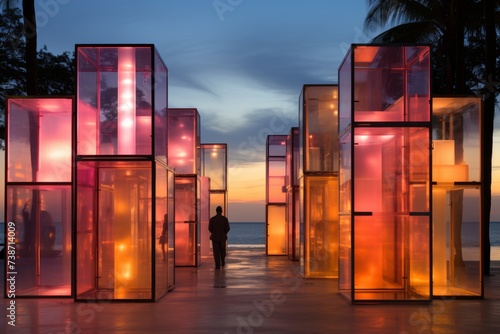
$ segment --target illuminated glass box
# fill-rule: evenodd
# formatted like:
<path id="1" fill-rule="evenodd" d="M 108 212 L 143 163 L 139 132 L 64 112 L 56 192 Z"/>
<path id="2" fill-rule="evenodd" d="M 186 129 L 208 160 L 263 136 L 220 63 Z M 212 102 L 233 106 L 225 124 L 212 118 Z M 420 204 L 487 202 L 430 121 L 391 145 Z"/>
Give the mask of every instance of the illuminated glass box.
<path id="1" fill-rule="evenodd" d="M 432 299 L 431 214 L 431 127 L 430 50 L 428 46 L 352 45 L 339 68 L 339 142 L 340 148 L 339 203 L 340 234 L 339 245 L 339 292 L 352 302 L 399 301 L 415 301 L 428 302 Z"/>
<path id="2" fill-rule="evenodd" d="M 6 144 L 5 231 L 6 241 L 5 250 L 6 278 L 15 276 L 15 297 L 72 297 L 71 269 L 72 265 L 71 219 L 72 159 L 72 131 L 73 97 L 20 97 L 7 99 L 6 120 Z M 10 285 L 5 283 L 6 295 Z"/>
<path id="3" fill-rule="evenodd" d="M 77 155 L 88 156 L 114 156 L 139 155 L 152 156 L 166 164 L 166 147 L 167 69 L 153 45 L 76 45 L 77 69 Z"/>
<path id="4" fill-rule="evenodd" d="M 205 143 L 201 145 L 201 175 L 209 178 L 209 217 L 214 216 L 216 213 L 217 206 L 221 206 L 223 210 L 223 215 L 229 218 L 228 213 L 227 169 L 227 144 L 223 143 Z M 207 224 L 207 227 L 201 226 L 202 250 L 202 256 L 208 257 L 212 256 L 212 246 L 209 239 L 210 235 Z"/>
<path id="5" fill-rule="evenodd" d="M 266 239 L 266 255 L 286 255 L 287 249 L 286 216 L 286 187 L 285 183 L 286 169 L 286 135 L 268 135 L 266 145 Z"/>
<path id="6" fill-rule="evenodd" d="M 196 175 L 175 175 L 175 266 L 198 266 L 201 262 L 201 207 L 201 178 Z"/>
<path id="7" fill-rule="evenodd" d="M 300 192 L 300 210 L 301 242 L 300 249 L 301 273 L 304 277 L 313 278 L 334 278 L 338 277 L 338 169 L 338 85 L 304 85 L 299 100 L 299 149 L 300 159 L 299 170 Z"/>
<path id="8" fill-rule="evenodd" d="M 109 300 L 156 301 L 174 287 L 174 193 L 174 173 L 167 166 L 167 69 L 153 45 L 76 45 L 76 121 L 74 125 L 76 154 L 74 181 L 73 214 L 74 228 L 76 301 L 95 300 Z"/>
<path id="9" fill-rule="evenodd" d="M 287 238 L 288 249 L 287 252 L 289 260 L 299 260 L 300 250 L 300 226 L 299 213 L 300 209 L 299 192 L 299 179 L 298 175 L 299 163 L 299 127 L 292 127 L 286 139 L 286 168 L 285 183 L 287 194 L 286 210 Z"/>
<path id="10" fill-rule="evenodd" d="M 196 108 L 184 108 L 176 109 L 168 108 L 168 165 L 175 169 L 176 174 L 193 174 L 200 175 L 200 116 Z"/>
<path id="11" fill-rule="evenodd" d="M 481 236 L 482 227 L 481 210 L 481 149 L 481 99 L 477 97 L 434 97 L 432 104 L 432 177 L 433 257 L 433 296 L 483 297 L 483 282 Z"/>

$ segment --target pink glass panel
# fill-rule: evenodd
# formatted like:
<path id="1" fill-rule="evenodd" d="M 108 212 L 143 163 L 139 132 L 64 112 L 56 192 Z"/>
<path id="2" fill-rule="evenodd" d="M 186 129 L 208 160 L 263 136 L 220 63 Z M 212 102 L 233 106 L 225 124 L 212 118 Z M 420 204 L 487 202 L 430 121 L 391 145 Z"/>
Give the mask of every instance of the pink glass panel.
<path id="1" fill-rule="evenodd" d="M 166 67 L 161 63 L 156 66 L 152 61 L 161 61 L 158 57 L 152 58 L 153 46 L 77 46 L 77 126 L 79 130 L 77 134 L 78 140 L 77 155 L 152 155 L 152 140 L 153 116 L 152 107 L 155 101 L 153 86 L 154 80 L 154 74 L 158 73 L 159 77 L 157 82 L 164 82 L 158 86 L 158 91 L 161 96 L 166 97 Z M 160 128 L 165 127 L 164 118 L 159 120 Z M 165 109 L 167 103 L 164 102 L 159 108 Z M 160 149 L 160 153 L 164 153 L 164 149 Z"/>
<path id="2" fill-rule="evenodd" d="M 8 136 L 7 141 L 9 166 L 7 180 L 11 182 L 71 182 L 71 143 L 72 98 L 14 98 L 8 100 L 8 108 L 7 112 L 8 122 Z"/>
<path id="3" fill-rule="evenodd" d="M 359 45 L 354 47 L 354 95 L 355 121 L 360 122 L 419 121 L 430 121 L 430 108 L 428 104 L 430 99 L 430 55 L 428 47 L 381 46 Z"/>
<path id="4" fill-rule="evenodd" d="M 197 109 L 168 109 L 168 165 L 175 169 L 176 174 L 197 174 L 199 171 L 200 160 L 199 153 L 200 140 L 199 125 L 199 115 Z"/>
<path id="5" fill-rule="evenodd" d="M 268 171 L 267 192 L 268 190 L 267 199 L 267 203 L 286 203 L 285 175 L 286 167 L 286 161 L 282 158 L 269 158 L 268 165 Z"/>
<path id="6" fill-rule="evenodd" d="M 16 296 L 71 296 L 71 250 L 71 185 L 60 186 L 52 186 L 48 185 L 40 186 L 33 185 L 27 186 L 7 186 L 6 192 L 7 198 L 6 214 L 8 221 L 7 227 L 15 228 L 16 268 Z"/>
<path id="7" fill-rule="evenodd" d="M 151 83 L 151 87 L 154 88 L 154 112 L 155 136 L 154 147 L 156 159 L 166 163 L 167 159 L 167 119 L 168 85 L 168 70 L 157 51 L 155 49 L 154 57 L 154 82 Z"/>

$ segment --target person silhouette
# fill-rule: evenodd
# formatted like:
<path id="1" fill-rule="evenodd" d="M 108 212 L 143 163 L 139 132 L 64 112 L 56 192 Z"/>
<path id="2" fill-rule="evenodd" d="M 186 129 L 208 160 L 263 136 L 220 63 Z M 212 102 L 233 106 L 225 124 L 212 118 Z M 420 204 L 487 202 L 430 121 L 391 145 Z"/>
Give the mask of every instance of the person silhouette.
<path id="1" fill-rule="evenodd" d="M 209 225 L 208 229 L 211 234 L 210 239 L 212 242 L 213 252 L 215 263 L 215 269 L 219 269 L 225 266 L 226 246 L 227 234 L 230 230 L 228 219 L 222 215 L 222 210 L 221 206 L 217 206 L 216 211 L 216 215 L 210 218 Z"/>

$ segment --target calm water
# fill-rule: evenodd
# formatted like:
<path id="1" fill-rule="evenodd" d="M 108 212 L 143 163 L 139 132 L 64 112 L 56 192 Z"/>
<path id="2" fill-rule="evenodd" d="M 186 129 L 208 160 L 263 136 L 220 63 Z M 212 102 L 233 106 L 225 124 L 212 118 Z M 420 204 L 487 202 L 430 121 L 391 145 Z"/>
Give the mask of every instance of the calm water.
<path id="1" fill-rule="evenodd" d="M 230 227 L 231 229 L 228 235 L 228 243 L 231 245 L 258 245 L 265 246 L 265 223 L 261 222 L 249 222 L 247 223 L 231 223 Z"/>
<path id="2" fill-rule="evenodd" d="M 261 222 L 249 222 L 245 223 L 231 223 L 231 229 L 228 235 L 230 245 L 265 245 L 265 223 Z M 463 247 L 471 247 L 478 246 L 479 232 L 477 228 L 477 224 L 471 223 L 464 223 L 462 228 L 463 234 Z M 491 246 L 500 246 L 500 222 L 495 222 L 490 225 L 490 238 Z M 0 244 L 3 244 L 4 240 L 4 223 L 0 223 Z M 61 239 L 56 236 L 56 239 Z"/>

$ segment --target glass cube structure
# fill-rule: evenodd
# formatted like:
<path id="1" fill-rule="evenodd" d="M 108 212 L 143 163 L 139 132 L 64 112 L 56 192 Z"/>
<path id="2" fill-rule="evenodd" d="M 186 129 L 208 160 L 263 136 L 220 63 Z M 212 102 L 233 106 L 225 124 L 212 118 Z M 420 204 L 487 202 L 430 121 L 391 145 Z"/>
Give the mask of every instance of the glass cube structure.
<path id="1" fill-rule="evenodd" d="M 286 169 L 286 145 L 287 135 L 268 135 L 266 145 L 266 239 L 266 255 L 286 255 L 287 249 L 286 216 L 286 187 L 285 183 Z"/>
<path id="2" fill-rule="evenodd" d="M 338 85 L 304 85 L 299 100 L 299 147 L 300 161 L 299 165 L 300 199 L 300 207 L 301 243 L 300 247 L 301 273 L 304 277 L 329 278 L 338 277 L 338 191 L 338 94 Z"/>
<path id="3" fill-rule="evenodd" d="M 216 213 L 217 206 L 221 206 L 223 210 L 223 215 L 229 218 L 228 213 L 227 168 L 227 144 L 219 143 L 205 143 L 201 145 L 201 175 L 209 178 L 209 196 L 208 200 L 209 206 L 209 217 L 214 216 Z M 210 241 L 206 242 L 209 238 L 208 224 L 206 228 L 202 226 L 201 230 L 202 238 L 202 256 L 212 256 L 212 246 Z"/>
<path id="4" fill-rule="evenodd" d="M 481 210 L 482 203 L 480 197 L 482 184 L 481 175 L 481 99 L 477 97 L 434 97 L 432 104 L 432 174 L 433 264 L 433 296 L 483 297 L 483 282 L 481 236 L 482 227 Z"/>
<path id="5" fill-rule="evenodd" d="M 73 214 L 74 228 L 76 301 L 95 300 L 125 300 L 156 301 L 174 287 L 174 184 L 174 172 L 167 167 L 167 69 L 153 44 L 135 45 L 76 45 L 76 120 L 74 124 L 76 155 L 74 174 Z"/>
<path id="6" fill-rule="evenodd" d="M 184 108 L 176 109 L 168 108 L 168 165 L 175 169 L 176 174 L 192 174 L 201 175 L 200 170 L 201 165 L 200 154 L 200 116 L 196 108 Z"/>
<path id="7" fill-rule="evenodd" d="M 300 221 L 299 217 L 300 212 L 299 183 L 298 171 L 299 167 L 299 127 L 292 127 L 286 139 L 286 164 L 285 185 L 287 193 L 286 208 L 287 241 L 288 247 L 287 253 L 290 260 L 299 260 L 300 252 Z"/>
<path id="8" fill-rule="evenodd" d="M 71 218 L 72 162 L 72 131 L 73 97 L 20 97 L 7 99 L 6 120 L 6 139 L 5 230 L 6 241 L 5 246 L 5 279 L 14 277 L 16 286 L 15 297 L 72 297 L 71 269 L 72 265 Z M 7 297 L 10 284 L 5 280 L 5 294 Z"/>
<path id="9" fill-rule="evenodd" d="M 428 302 L 432 299 L 431 216 L 431 130 L 430 47 L 423 46 L 352 45 L 339 68 L 339 143 L 340 147 L 339 194 L 339 289 L 340 293 L 352 302 L 383 301 L 415 301 Z"/>
<path id="10" fill-rule="evenodd" d="M 88 156 L 132 156 L 141 155 L 152 156 L 166 164 L 166 144 L 167 78 L 167 69 L 153 45 L 76 45 L 77 69 L 77 155 Z"/>
<path id="11" fill-rule="evenodd" d="M 194 175 L 175 175 L 175 266 L 198 266 L 201 262 L 201 210 L 203 206 L 201 204 L 201 177 Z M 209 197 L 205 195 L 205 199 Z"/>

